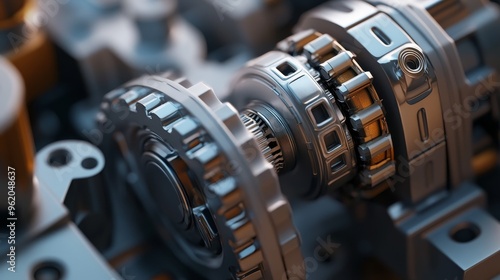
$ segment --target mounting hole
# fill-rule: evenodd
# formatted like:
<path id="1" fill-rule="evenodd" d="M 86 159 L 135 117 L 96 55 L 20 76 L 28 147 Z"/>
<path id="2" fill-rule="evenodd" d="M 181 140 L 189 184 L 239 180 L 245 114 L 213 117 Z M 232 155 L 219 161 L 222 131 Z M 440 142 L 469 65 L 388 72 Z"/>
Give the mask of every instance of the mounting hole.
<path id="1" fill-rule="evenodd" d="M 50 153 L 48 159 L 48 164 L 53 167 L 61 167 L 66 165 L 70 163 L 72 158 L 71 159 L 71 154 L 68 150 L 64 149 L 57 149 Z"/>
<path id="2" fill-rule="evenodd" d="M 407 74 L 414 77 L 420 76 L 424 73 L 425 69 L 424 70 L 425 60 L 424 55 L 416 49 L 408 48 L 401 51 L 399 59 L 399 63 L 402 70 Z"/>
<path id="3" fill-rule="evenodd" d="M 50 261 L 46 261 L 36 265 L 33 271 L 33 279 L 36 280 L 56 280 L 63 279 L 64 272 L 62 267 L 58 262 Z"/>
<path id="4" fill-rule="evenodd" d="M 481 231 L 479 227 L 473 223 L 469 222 L 465 222 L 455 226 L 450 232 L 450 237 L 455 241 L 461 243 L 466 243 L 472 241 L 478 237 L 480 235 Z"/>
<path id="5" fill-rule="evenodd" d="M 88 157 L 90 158 L 85 158 L 81 163 L 82 167 L 89 170 L 94 168 L 98 165 L 98 161 L 94 158 Z"/>

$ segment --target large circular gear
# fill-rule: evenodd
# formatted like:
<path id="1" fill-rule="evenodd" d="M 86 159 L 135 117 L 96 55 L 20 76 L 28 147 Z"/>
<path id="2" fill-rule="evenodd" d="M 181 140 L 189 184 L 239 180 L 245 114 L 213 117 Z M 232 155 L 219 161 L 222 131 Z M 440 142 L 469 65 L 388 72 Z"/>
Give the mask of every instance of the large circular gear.
<path id="1" fill-rule="evenodd" d="M 167 74 L 163 76 L 147 76 L 140 78 L 105 96 L 99 121 L 107 139 L 106 144 L 115 143 L 123 150 L 129 150 L 132 157 L 126 160 L 138 178 L 133 188 L 143 206 L 157 226 L 159 233 L 178 256 L 189 268 L 210 279 L 288 279 L 287 271 L 302 264 L 299 235 L 293 224 L 290 205 L 281 192 L 276 174 L 271 164 L 264 158 L 257 142 L 246 128 L 237 112 L 230 104 L 220 102 L 211 89 L 202 83 L 192 86 L 184 79 L 172 80 L 174 76 Z M 106 151 L 111 151 L 110 147 L 102 147 Z"/>

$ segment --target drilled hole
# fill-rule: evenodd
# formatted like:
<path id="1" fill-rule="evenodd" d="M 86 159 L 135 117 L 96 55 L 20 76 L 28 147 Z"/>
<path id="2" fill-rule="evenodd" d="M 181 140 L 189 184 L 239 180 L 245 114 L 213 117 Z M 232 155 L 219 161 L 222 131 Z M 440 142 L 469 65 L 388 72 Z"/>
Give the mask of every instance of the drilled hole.
<path id="1" fill-rule="evenodd" d="M 64 149 L 57 149 L 49 154 L 48 163 L 50 166 L 55 167 L 61 167 L 66 165 L 70 163 L 71 161 L 71 154 L 68 150 Z"/>
<path id="2" fill-rule="evenodd" d="M 287 77 L 295 73 L 296 71 L 295 67 L 288 62 L 284 62 L 276 68 L 276 69 L 286 77 Z"/>
<path id="3" fill-rule="evenodd" d="M 330 116 L 324 104 L 322 103 L 312 109 L 311 111 L 316 123 L 318 126 L 322 124 L 329 119 L 330 119 Z"/>
<path id="4" fill-rule="evenodd" d="M 98 161 L 94 158 L 92 158 L 88 157 L 90 158 L 85 158 L 81 163 L 82 167 L 89 170 L 94 168 L 98 165 Z"/>
<path id="5" fill-rule="evenodd" d="M 47 262 L 43 262 L 34 267 L 33 274 L 33 279 L 36 280 L 56 280 L 63 279 L 63 276 L 64 272 L 61 265 L 60 265 L 56 262 L 51 261 Z"/>
<path id="6" fill-rule="evenodd" d="M 453 228 L 450 232 L 450 237 L 455 241 L 461 243 L 466 243 L 474 240 L 479 236 L 481 232 L 479 227 L 478 226 L 474 224 L 469 222 L 465 222 L 458 225 Z"/>
<path id="7" fill-rule="evenodd" d="M 327 152 L 331 152 L 337 148 L 341 145 L 341 141 L 339 136 L 337 132 L 336 131 L 332 131 L 324 136 L 325 145 L 327 150 Z"/>

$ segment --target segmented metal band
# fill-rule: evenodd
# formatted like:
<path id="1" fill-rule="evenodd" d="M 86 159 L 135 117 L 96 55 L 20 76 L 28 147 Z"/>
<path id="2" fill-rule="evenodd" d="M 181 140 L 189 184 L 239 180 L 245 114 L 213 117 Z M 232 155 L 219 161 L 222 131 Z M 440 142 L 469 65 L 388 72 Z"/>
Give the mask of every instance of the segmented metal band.
<path id="1" fill-rule="evenodd" d="M 306 30 L 292 36 L 278 44 L 279 49 L 297 57 L 304 57 L 299 61 L 304 61 L 306 66 L 316 78 L 318 83 L 322 85 L 325 90 L 332 92 L 343 113 L 348 119 L 350 123 L 350 128 L 357 145 L 358 162 L 361 169 L 358 176 L 362 185 L 374 187 L 386 179 L 395 174 L 395 166 L 393 146 L 382 103 L 372 83 L 373 76 L 362 69 L 355 59 L 355 55 L 348 51 L 328 34 L 322 34 L 312 30 Z"/>
<path id="2" fill-rule="evenodd" d="M 197 98 L 207 106 L 227 128 L 231 133 L 236 145 L 243 150 L 258 150 L 253 137 L 246 129 L 235 109 L 226 103 L 221 103 L 210 88 L 203 84 L 190 85 L 186 80 L 178 79 L 173 82 L 159 77 L 144 77 L 126 87 L 107 94 L 104 99 L 102 118 L 109 118 L 117 123 L 123 124 L 134 123 L 150 130 L 163 139 L 169 139 L 169 145 L 187 160 L 188 165 L 195 170 L 203 170 L 202 180 L 207 185 L 206 189 L 218 198 L 216 214 L 220 220 L 231 234 L 229 242 L 239 266 L 233 273 L 236 279 L 262 279 L 265 275 L 265 260 L 261 240 L 259 240 L 255 224 L 249 216 L 249 212 L 244 201 L 245 193 L 242 189 L 242 183 L 238 178 L 241 173 L 228 172 L 232 155 L 225 154 L 222 147 L 213 138 L 208 131 L 210 128 L 204 126 L 198 117 L 190 113 L 185 104 L 174 98 L 149 86 L 160 83 L 167 83 L 177 95 L 180 87 L 188 94 Z M 279 184 L 270 184 L 275 177 L 271 168 L 266 166 L 264 159 L 248 154 L 246 164 L 258 184 L 274 185 L 273 189 L 266 192 L 270 197 L 263 195 L 265 210 L 276 233 L 276 238 L 281 249 L 279 253 L 284 265 L 284 274 L 289 266 L 300 264 L 302 260 L 299 237 L 291 218 L 291 208 L 279 191 Z M 253 186 L 249 186 L 254 192 L 259 191 Z M 128 112 L 123 119 L 124 109 Z"/>

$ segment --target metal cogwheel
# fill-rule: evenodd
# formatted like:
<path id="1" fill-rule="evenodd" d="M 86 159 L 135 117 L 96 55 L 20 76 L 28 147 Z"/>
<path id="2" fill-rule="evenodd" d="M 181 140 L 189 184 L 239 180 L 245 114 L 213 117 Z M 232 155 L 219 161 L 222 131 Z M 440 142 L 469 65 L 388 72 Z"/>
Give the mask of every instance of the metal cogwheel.
<path id="1" fill-rule="evenodd" d="M 383 185 L 385 190 L 384 180 L 395 174 L 394 150 L 391 135 L 386 120 L 385 111 L 376 89 L 372 83 L 373 77 L 371 73 L 363 70 L 356 60 L 354 54 L 347 50 L 338 42 L 329 35 L 320 33 L 310 29 L 298 33 L 286 39 L 278 44 L 278 49 L 295 57 L 304 62 L 304 66 L 311 71 L 317 81 L 327 91 L 335 94 L 335 100 L 340 104 L 340 108 L 345 116 L 349 119 L 351 132 L 355 138 L 358 146 L 357 151 L 360 170 L 358 177 L 362 186 L 370 188 Z"/>
<path id="2" fill-rule="evenodd" d="M 264 157 L 254 136 L 247 130 L 238 113 L 230 104 L 220 102 L 211 89 L 202 83 L 192 86 L 184 79 L 171 80 L 174 76 L 167 74 L 163 76 L 148 76 L 140 78 L 105 96 L 98 121 L 113 131 L 103 129 L 109 139 L 118 133 L 125 136 L 126 149 L 136 150 L 133 165 L 137 165 L 137 172 L 143 174 L 143 183 L 134 188 L 144 207 L 159 227 L 159 231 L 176 254 L 189 268 L 210 279 L 288 279 L 287 272 L 302 265 L 299 235 L 293 224 L 291 210 L 288 202 L 281 192 L 276 173 Z M 303 278 L 294 271 L 294 279 Z"/>

